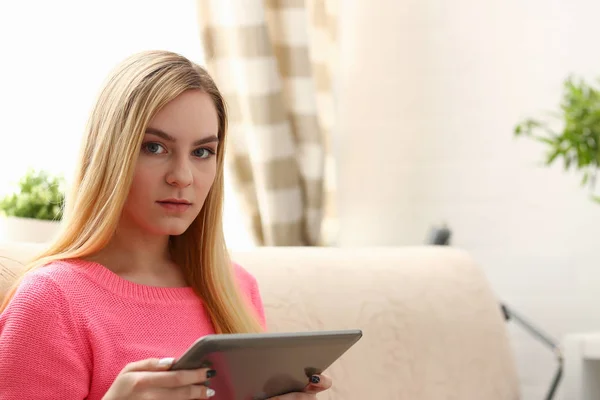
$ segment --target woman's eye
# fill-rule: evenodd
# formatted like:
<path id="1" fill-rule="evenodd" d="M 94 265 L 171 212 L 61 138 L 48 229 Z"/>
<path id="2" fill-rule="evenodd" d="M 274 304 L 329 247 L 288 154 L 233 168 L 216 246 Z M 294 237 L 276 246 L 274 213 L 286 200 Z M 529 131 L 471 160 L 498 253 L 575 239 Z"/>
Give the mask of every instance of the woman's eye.
<path id="1" fill-rule="evenodd" d="M 194 156 L 198 157 L 199 158 L 208 158 L 213 155 L 215 154 L 214 150 L 206 148 L 201 148 L 194 150 Z"/>
<path id="2" fill-rule="evenodd" d="M 160 154 L 164 152 L 165 150 L 163 146 L 157 143 L 152 142 L 144 144 L 144 150 L 149 153 L 154 154 Z"/>

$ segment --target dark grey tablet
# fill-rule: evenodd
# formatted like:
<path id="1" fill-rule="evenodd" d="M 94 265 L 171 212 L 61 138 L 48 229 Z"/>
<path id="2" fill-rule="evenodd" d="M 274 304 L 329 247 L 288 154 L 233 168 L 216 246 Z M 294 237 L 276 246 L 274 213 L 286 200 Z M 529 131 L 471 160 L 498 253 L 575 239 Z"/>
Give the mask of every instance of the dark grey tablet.
<path id="1" fill-rule="evenodd" d="M 220 400 L 260 400 L 283 394 L 302 390 L 308 383 L 311 375 L 322 373 L 362 337 L 362 330 L 344 330 L 340 331 L 325 331 L 278 333 L 208 335 L 197 340 L 172 366 L 171 370 L 190 369 L 209 367 L 216 370 L 216 376 L 211 379 L 209 385 L 216 393 L 213 399 Z"/>

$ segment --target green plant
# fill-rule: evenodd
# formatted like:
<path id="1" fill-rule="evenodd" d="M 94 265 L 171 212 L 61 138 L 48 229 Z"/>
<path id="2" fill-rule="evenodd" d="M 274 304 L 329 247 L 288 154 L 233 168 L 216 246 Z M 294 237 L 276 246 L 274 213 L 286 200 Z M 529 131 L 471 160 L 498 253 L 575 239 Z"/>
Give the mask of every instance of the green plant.
<path id="1" fill-rule="evenodd" d="M 64 193 L 62 189 L 64 181 L 61 177 L 55 177 L 44 171 L 37 171 L 30 168 L 25 175 L 19 181 L 19 191 L 9 195 L 0 200 L 0 211 L 7 216 L 11 216 L 44 220 L 62 220 L 62 207 L 64 200 Z"/>
<path id="2" fill-rule="evenodd" d="M 548 167 L 558 159 L 562 159 L 565 171 L 573 169 L 582 173 L 581 186 L 587 186 L 593 191 L 595 187 L 597 171 L 600 166 L 600 90 L 581 79 L 570 77 L 564 81 L 562 99 L 559 112 L 550 114 L 562 128 L 558 130 L 551 127 L 552 120 L 526 119 L 516 126 L 514 132 L 515 136 L 526 136 L 544 144 L 547 148 L 545 163 Z M 593 200 L 600 202 L 600 196 L 591 195 Z"/>

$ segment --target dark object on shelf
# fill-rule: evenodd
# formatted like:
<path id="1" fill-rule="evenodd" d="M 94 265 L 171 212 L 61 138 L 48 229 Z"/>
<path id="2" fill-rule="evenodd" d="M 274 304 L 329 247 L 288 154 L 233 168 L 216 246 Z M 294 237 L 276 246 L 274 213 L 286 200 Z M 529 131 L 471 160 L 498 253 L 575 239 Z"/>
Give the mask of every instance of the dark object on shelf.
<path id="1" fill-rule="evenodd" d="M 450 245 L 451 232 L 446 225 L 442 225 L 442 227 L 435 227 L 430 230 L 429 238 L 428 238 L 427 242 L 432 245 Z"/>
<path id="2" fill-rule="evenodd" d="M 504 304 L 500 303 L 501 310 L 506 321 L 513 321 L 530 333 L 533 337 L 551 349 L 557 359 L 558 367 L 545 398 L 547 400 L 553 399 L 562 377 L 564 360 L 562 351 L 558 343 L 552 339 L 538 328 Z M 449 245 L 449 240 L 451 236 L 451 230 L 444 225 L 440 228 L 436 227 L 432 228 L 427 243 L 430 245 Z"/>

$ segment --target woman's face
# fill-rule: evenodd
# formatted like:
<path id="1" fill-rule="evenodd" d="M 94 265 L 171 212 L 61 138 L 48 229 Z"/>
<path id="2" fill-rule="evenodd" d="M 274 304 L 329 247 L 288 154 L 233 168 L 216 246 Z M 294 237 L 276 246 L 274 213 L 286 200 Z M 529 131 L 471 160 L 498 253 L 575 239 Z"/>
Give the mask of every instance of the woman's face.
<path id="1" fill-rule="evenodd" d="M 201 90 L 189 90 L 174 99 L 158 112 L 148 125 L 138 159 L 132 185 L 123 212 L 121 222 L 138 228 L 151 234 L 162 235 L 178 235 L 183 233 L 199 214 L 214 181 L 217 169 L 218 129 L 218 118 L 216 109 L 210 96 Z"/>

